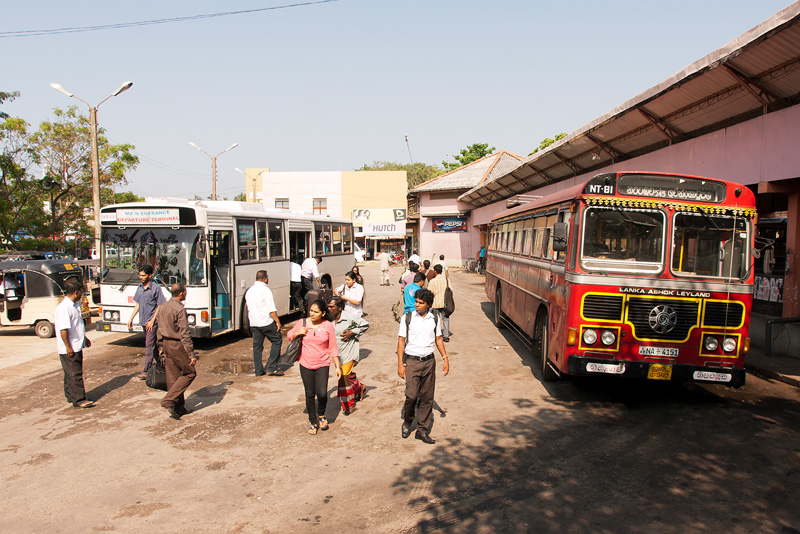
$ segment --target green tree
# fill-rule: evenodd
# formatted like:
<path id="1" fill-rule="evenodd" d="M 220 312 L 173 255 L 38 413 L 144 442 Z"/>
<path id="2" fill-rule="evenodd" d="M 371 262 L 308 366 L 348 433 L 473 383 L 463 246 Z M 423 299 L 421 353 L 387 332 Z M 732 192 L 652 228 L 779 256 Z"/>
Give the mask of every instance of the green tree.
<path id="1" fill-rule="evenodd" d="M 421 163 L 415 163 L 414 165 L 383 161 L 375 161 L 371 164 L 365 164 L 360 168 L 354 170 L 359 171 L 406 171 L 409 190 L 418 185 L 436 177 L 444 173 L 441 168 Z"/>
<path id="2" fill-rule="evenodd" d="M 555 139 L 549 138 L 544 138 L 540 143 L 539 147 L 536 148 L 531 152 L 527 155 L 529 156 L 536 153 L 540 150 L 543 150 L 557 141 L 567 136 L 567 133 L 562 132 L 555 135 Z"/>
<path id="3" fill-rule="evenodd" d="M 247 196 L 245 192 L 240 192 L 242 193 L 238 193 L 234 198 L 234 201 L 238 201 L 245 202 L 247 201 Z"/>
<path id="4" fill-rule="evenodd" d="M 478 160 L 494 152 L 495 147 L 488 148 L 488 143 L 475 143 L 463 149 L 461 149 L 459 155 L 453 156 L 455 162 L 442 161 L 442 165 L 446 171 L 450 171 Z"/>
<path id="5" fill-rule="evenodd" d="M 43 208 L 44 191 L 39 180 L 35 179 L 31 170 L 35 167 L 37 160 L 35 152 L 31 150 L 29 143 L 28 124 L 21 119 L 12 117 L 0 110 L 0 238 L 7 247 L 15 248 L 18 235 L 34 235 L 34 228 L 39 227 L 46 218 Z M 0 105 L 7 101 L 11 101 L 20 96 L 18 92 L 0 92 Z"/>

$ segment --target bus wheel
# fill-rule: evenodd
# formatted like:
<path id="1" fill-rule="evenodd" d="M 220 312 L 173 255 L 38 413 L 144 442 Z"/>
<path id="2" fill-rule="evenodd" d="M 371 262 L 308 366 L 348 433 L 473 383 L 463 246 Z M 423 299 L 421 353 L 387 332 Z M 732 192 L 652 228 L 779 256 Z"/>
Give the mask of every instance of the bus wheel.
<path id="1" fill-rule="evenodd" d="M 494 325 L 499 329 L 507 328 L 503 320 L 502 305 L 501 307 L 502 299 L 502 291 L 499 284 L 496 290 L 494 312 Z"/>
<path id="2" fill-rule="evenodd" d="M 242 315 L 240 333 L 243 337 L 252 337 L 252 333 L 249 322 L 249 314 L 247 304 L 245 303 L 242 308 Z"/>
<path id="3" fill-rule="evenodd" d="M 55 329 L 53 323 L 47 320 L 40 320 L 35 323 L 34 328 L 36 335 L 41 338 L 46 339 L 53 337 L 55 333 Z"/>
<path id="4" fill-rule="evenodd" d="M 542 379 L 547 382 L 554 381 L 559 378 L 558 373 L 552 368 L 547 356 L 548 350 L 548 316 L 546 312 L 540 312 L 537 317 L 534 328 L 533 339 L 533 356 L 539 359 L 541 365 Z"/>

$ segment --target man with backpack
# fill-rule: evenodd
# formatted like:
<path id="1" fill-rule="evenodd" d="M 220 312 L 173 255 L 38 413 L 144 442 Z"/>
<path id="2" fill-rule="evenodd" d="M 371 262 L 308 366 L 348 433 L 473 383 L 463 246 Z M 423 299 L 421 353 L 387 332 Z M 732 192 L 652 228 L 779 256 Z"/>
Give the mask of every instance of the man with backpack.
<path id="1" fill-rule="evenodd" d="M 449 373 L 449 361 L 445 350 L 438 318 L 430 309 L 433 303 L 433 293 L 426 289 L 419 289 L 415 295 L 415 310 L 407 313 L 400 323 L 397 351 L 398 361 L 398 375 L 406 381 L 404 410 L 403 414 L 404 420 L 401 431 L 402 438 L 407 438 L 411 432 L 411 425 L 415 417 L 414 409 L 418 400 L 420 405 L 417 414 L 417 430 L 414 438 L 428 444 L 434 444 L 435 440 L 430 437 L 435 385 L 435 370 L 434 345 L 443 357 L 442 371 L 445 376 Z"/>

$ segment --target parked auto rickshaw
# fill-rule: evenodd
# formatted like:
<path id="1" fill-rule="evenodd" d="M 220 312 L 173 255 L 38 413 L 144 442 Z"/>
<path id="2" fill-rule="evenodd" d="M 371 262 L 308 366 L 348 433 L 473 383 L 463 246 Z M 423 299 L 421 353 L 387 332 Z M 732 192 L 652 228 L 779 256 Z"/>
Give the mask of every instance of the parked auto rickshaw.
<path id="1" fill-rule="evenodd" d="M 1 294 L 0 299 L 0 326 L 33 326 L 36 334 L 41 338 L 49 338 L 55 336 L 54 312 L 58 304 L 63 300 L 66 283 L 73 280 L 83 285 L 82 270 L 75 260 L 24 260 L 20 261 L 0 261 Z M 87 299 L 84 297 L 81 308 L 84 321 L 90 321 L 90 313 Z"/>
<path id="2" fill-rule="evenodd" d="M 98 315 L 101 303 L 100 296 L 100 284 L 99 259 L 76 260 L 82 271 L 84 287 L 84 294 L 87 298 L 90 311 L 93 316 Z"/>

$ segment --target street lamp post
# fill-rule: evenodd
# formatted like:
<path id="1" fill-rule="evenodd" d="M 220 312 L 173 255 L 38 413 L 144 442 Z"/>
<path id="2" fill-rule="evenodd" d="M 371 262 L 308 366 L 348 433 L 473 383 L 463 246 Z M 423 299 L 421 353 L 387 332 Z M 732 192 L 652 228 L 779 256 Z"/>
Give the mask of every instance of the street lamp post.
<path id="1" fill-rule="evenodd" d="M 216 161 L 219 156 L 237 147 L 239 143 L 233 143 L 232 145 L 215 156 L 213 156 L 202 149 L 193 142 L 189 142 L 189 145 L 197 150 L 202 152 L 207 155 L 211 158 L 212 166 L 212 196 L 211 200 L 216 200 L 216 179 L 217 173 L 216 168 Z"/>
<path id="2" fill-rule="evenodd" d="M 257 180 L 265 171 L 265 169 L 260 169 L 256 175 L 252 177 L 252 197 L 254 204 L 256 201 L 256 186 Z M 247 178 L 247 173 L 238 168 L 235 168 L 236 171 L 246 176 Z"/>
<path id="3" fill-rule="evenodd" d="M 95 249 L 100 249 L 101 230 L 100 223 L 100 199 L 99 176 L 99 157 L 97 125 L 97 109 L 107 100 L 122 93 L 132 87 L 133 83 L 129 81 L 123 83 L 118 89 L 95 106 L 93 106 L 86 101 L 69 92 L 57 83 L 51 83 L 50 86 L 69 97 L 74 98 L 86 104 L 89 108 L 92 151 L 91 163 L 92 165 L 92 180 L 93 206 L 95 233 Z"/>

